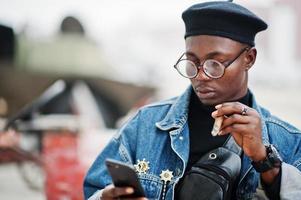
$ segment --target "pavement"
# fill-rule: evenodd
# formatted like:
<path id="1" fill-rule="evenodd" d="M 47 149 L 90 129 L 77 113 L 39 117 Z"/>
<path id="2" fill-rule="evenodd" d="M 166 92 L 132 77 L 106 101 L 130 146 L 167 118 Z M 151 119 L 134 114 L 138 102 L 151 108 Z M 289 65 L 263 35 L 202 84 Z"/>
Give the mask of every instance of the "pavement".
<path id="1" fill-rule="evenodd" d="M 29 189 L 26 184 L 22 179 L 17 167 L 15 164 L 3 164 L 5 165 L 0 165 L 0 199 L 3 200 L 21 200 L 19 199 L 26 200 L 46 200 L 45 196 L 42 191 L 34 191 Z"/>

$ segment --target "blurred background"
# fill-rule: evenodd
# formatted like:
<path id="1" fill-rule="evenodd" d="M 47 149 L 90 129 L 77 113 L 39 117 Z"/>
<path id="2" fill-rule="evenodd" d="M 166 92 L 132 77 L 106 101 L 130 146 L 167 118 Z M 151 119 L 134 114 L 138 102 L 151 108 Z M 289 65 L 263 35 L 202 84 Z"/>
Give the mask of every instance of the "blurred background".
<path id="1" fill-rule="evenodd" d="M 0 156 L 0 199 L 56 199 L 61 200 L 82 199 L 82 180 L 87 169 L 105 144 L 128 117 L 138 108 L 148 103 L 178 95 L 189 85 L 189 81 L 180 77 L 172 66 L 184 50 L 184 25 L 181 18 L 182 11 L 194 3 L 203 1 L 141 0 L 28 0 L 0 0 Z M 236 2 L 249 8 L 268 22 L 269 26 L 268 30 L 259 34 L 256 39 L 258 57 L 255 65 L 250 71 L 250 87 L 260 104 L 270 109 L 272 113 L 300 128 L 301 98 L 300 88 L 301 84 L 301 38 L 301 2 L 297 0 L 254 0 L 250 1 L 238 0 Z"/>

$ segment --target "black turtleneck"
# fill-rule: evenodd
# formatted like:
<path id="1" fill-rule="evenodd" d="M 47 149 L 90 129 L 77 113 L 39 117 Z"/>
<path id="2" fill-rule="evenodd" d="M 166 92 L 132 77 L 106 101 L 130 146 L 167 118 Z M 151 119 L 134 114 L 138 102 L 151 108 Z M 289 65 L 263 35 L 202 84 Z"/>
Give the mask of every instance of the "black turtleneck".
<path id="1" fill-rule="evenodd" d="M 188 119 L 190 142 L 190 148 L 188 164 L 187 163 L 186 171 L 191 169 L 191 166 L 199 160 L 201 156 L 211 150 L 219 147 L 223 145 L 226 141 L 229 135 L 219 136 L 215 136 L 215 137 L 211 135 L 211 131 L 214 123 L 214 118 L 212 118 L 211 113 L 216 110 L 214 106 L 209 106 L 202 104 L 195 93 L 196 92 L 192 92 L 189 107 Z M 251 106 L 251 102 L 249 91 L 245 96 L 237 100 L 238 101 L 248 106 Z"/>

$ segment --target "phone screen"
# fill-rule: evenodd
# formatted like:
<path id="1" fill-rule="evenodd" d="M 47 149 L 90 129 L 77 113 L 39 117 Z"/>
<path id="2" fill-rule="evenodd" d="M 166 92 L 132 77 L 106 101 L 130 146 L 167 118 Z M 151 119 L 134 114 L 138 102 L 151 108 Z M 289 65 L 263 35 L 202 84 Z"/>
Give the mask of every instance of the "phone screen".
<path id="1" fill-rule="evenodd" d="M 116 160 L 111 159 L 107 159 L 106 161 L 106 165 L 110 175 L 111 175 L 113 182 L 114 186 L 119 187 L 131 187 L 134 189 L 134 193 L 130 195 L 125 196 L 127 197 L 144 197 L 145 195 L 144 191 L 140 183 L 137 175 L 133 167 L 133 166 L 127 164 Z"/>

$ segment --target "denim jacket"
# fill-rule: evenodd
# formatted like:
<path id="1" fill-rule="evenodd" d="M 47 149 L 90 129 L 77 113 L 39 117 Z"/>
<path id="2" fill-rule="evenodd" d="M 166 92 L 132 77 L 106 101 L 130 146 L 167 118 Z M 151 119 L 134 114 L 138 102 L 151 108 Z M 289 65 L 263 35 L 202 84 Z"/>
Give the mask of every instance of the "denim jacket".
<path id="1" fill-rule="evenodd" d="M 146 106 L 140 109 L 134 117 L 122 127 L 100 154 L 92 165 L 87 174 L 84 181 L 84 192 L 86 200 L 93 195 L 92 200 L 106 185 L 111 184 L 111 179 L 104 164 L 105 158 L 113 158 L 131 164 L 136 164 L 140 161 L 147 161 L 149 168 L 143 173 L 137 173 L 148 199 L 161 199 L 164 192 L 165 199 L 173 199 L 174 195 L 175 185 L 183 175 L 189 156 L 189 130 L 187 121 L 188 115 L 188 108 L 192 87 L 189 87 L 182 96 Z M 273 144 L 278 150 L 283 160 L 280 195 L 282 199 L 293 199 L 301 196 L 301 132 L 289 124 L 273 116 L 265 109 L 259 106 L 253 97 L 253 107 L 260 114 L 262 122 L 262 137 L 265 144 Z M 251 164 L 251 160 L 247 157 L 243 155 L 240 179 L 236 193 L 237 199 L 261 199 L 260 174 L 255 171 Z M 162 171 L 167 169 L 172 172 L 173 178 L 164 185 L 164 182 L 159 178 Z M 165 186 L 165 192 L 162 191 Z M 290 187 L 286 186 L 290 183 Z"/>

